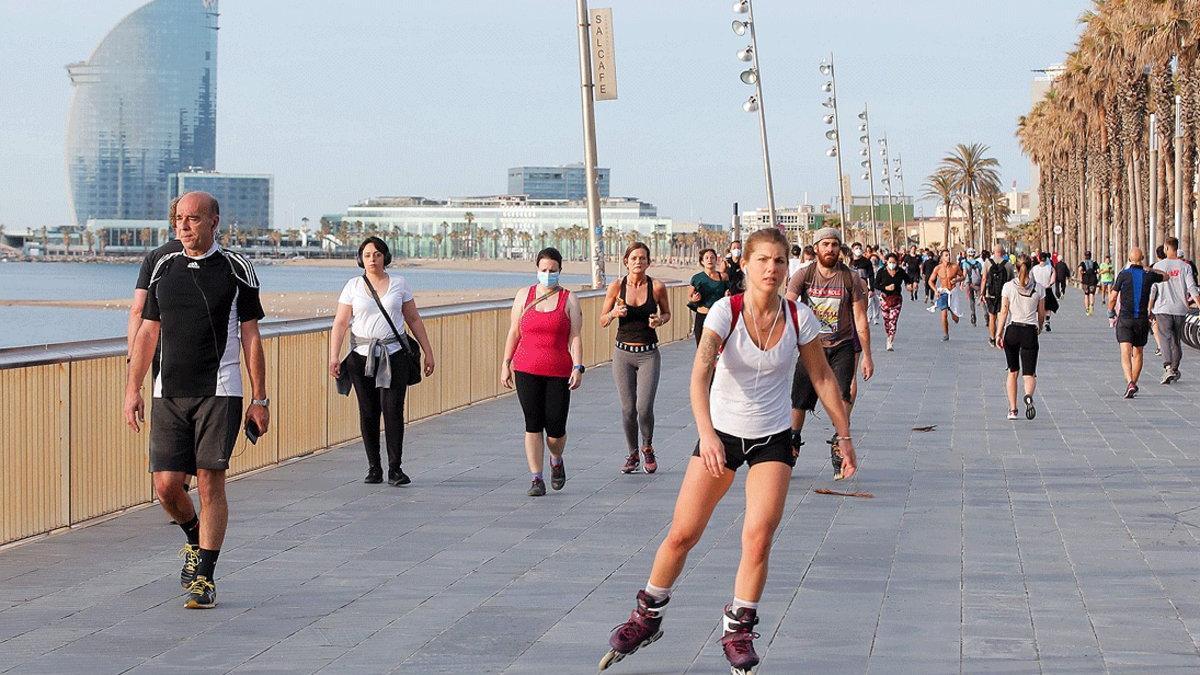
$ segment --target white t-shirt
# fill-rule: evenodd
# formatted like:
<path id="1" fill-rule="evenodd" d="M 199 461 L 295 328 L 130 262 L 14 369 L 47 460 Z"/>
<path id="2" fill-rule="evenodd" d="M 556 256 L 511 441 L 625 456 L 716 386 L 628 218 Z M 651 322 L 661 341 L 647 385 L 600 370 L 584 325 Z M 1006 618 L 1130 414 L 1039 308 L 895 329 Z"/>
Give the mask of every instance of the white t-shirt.
<path id="1" fill-rule="evenodd" d="M 714 428 L 724 433 L 743 438 L 762 438 L 791 428 L 791 390 L 799 347 L 817 338 L 823 327 L 810 308 L 802 303 L 796 303 L 799 328 L 799 339 L 785 304 L 780 320 L 786 322 L 784 335 L 773 348 L 764 352 L 752 341 L 743 316 L 727 340 L 717 364 L 710 392 L 710 411 Z M 717 301 L 709 311 L 703 327 L 724 338 L 729 332 L 732 315 L 730 298 L 726 297 Z"/>
<path id="2" fill-rule="evenodd" d="M 1016 278 L 1005 283 L 1002 289 L 1001 298 L 1009 300 L 1009 316 L 1012 323 L 1019 323 L 1038 326 L 1038 307 L 1040 302 L 1045 296 L 1045 288 L 1037 283 L 1033 283 L 1033 290 L 1031 294 L 1022 294 Z"/>
<path id="3" fill-rule="evenodd" d="M 1049 264 L 1039 264 L 1032 267 L 1031 273 L 1035 281 L 1042 289 L 1046 289 L 1052 285 L 1054 275 L 1053 266 Z"/>
<path id="4" fill-rule="evenodd" d="M 351 332 L 363 342 L 373 338 L 386 339 L 395 337 L 393 331 L 380 311 L 364 281 L 362 275 L 348 280 L 340 295 L 338 303 L 352 306 Z M 398 330 L 402 333 L 406 330 L 402 309 L 403 303 L 413 299 L 412 291 L 407 281 L 400 275 L 389 275 L 390 280 L 386 291 L 380 294 L 380 301 L 387 310 Z M 387 344 L 389 354 L 401 350 L 400 343 Z M 359 346 L 355 351 L 365 356 L 368 354 L 366 344 Z M 377 285 L 376 292 L 380 291 Z"/>

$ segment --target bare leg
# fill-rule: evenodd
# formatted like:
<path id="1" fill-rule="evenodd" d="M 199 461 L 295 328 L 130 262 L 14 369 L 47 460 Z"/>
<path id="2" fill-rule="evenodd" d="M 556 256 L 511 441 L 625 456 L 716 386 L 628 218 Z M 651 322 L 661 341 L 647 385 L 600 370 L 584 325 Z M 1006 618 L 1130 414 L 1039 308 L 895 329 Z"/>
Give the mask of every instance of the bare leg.
<path id="1" fill-rule="evenodd" d="M 1130 367 L 1132 375 L 1131 381 L 1136 384 L 1140 376 L 1143 365 L 1143 358 L 1144 348 L 1133 347 L 1131 350 Z"/>
<path id="2" fill-rule="evenodd" d="M 941 315 L 941 323 L 944 335 L 948 336 L 949 327 L 948 318 L 949 310 L 942 310 Z"/>
<path id="3" fill-rule="evenodd" d="M 713 477 L 704 467 L 700 457 L 691 457 L 676 503 L 670 532 L 657 550 L 649 582 L 653 585 L 665 588 L 673 586 L 685 563 L 688 553 L 699 541 L 717 504 L 727 491 L 735 476 L 734 472 L 727 469 L 719 478 Z"/>
<path id="4" fill-rule="evenodd" d="M 1132 366 L 1132 356 L 1133 348 L 1130 343 L 1120 342 L 1122 368 L 1127 383 L 1132 383 L 1134 380 Z"/>
<path id="5" fill-rule="evenodd" d="M 196 511 L 192 502 L 183 487 L 189 477 L 186 473 L 180 472 L 161 471 L 153 473 L 153 482 L 156 493 L 164 510 L 176 523 L 186 523 L 196 516 Z"/>
<path id="6" fill-rule="evenodd" d="M 746 506 L 742 535 L 742 551 L 734 591 L 734 597 L 756 603 L 760 598 L 767 578 L 769 554 L 774 533 L 780 521 L 788 490 L 792 468 L 783 462 L 767 461 L 749 468 L 746 484 Z"/>
<path id="7" fill-rule="evenodd" d="M 1017 409 L 1017 387 L 1018 371 L 1009 371 L 1006 380 L 1006 392 L 1009 404 L 1009 410 L 1012 411 Z"/>
<path id="8" fill-rule="evenodd" d="M 566 435 L 556 438 L 547 437 L 546 439 L 549 452 L 555 457 L 561 457 L 564 451 L 567 440 Z"/>
<path id="9" fill-rule="evenodd" d="M 1031 396 L 1035 393 L 1037 380 L 1036 376 L 1028 376 L 1023 376 L 1023 381 L 1025 394 Z M 1014 401 L 1013 405 L 1015 408 L 1015 395 L 1009 398 Z"/>
<path id="10" fill-rule="evenodd" d="M 526 432 L 524 442 L 528 465 L 531 473 L 541 473 L 543 468 L 544 460 L 544 454 L 543 433 L 536 433 Z M 565 437 L 563 440 L 565 444 Z"/>
<path id="11" fill-rule="evenodd" d="M 216 470 L 198 469 L 197 474 L 201 507 L 200 520 L 200 545 L 202 549 L 219 550 L 223 543 L 227 526 L 228 510 L 225 488 L 225 470 Z"/>

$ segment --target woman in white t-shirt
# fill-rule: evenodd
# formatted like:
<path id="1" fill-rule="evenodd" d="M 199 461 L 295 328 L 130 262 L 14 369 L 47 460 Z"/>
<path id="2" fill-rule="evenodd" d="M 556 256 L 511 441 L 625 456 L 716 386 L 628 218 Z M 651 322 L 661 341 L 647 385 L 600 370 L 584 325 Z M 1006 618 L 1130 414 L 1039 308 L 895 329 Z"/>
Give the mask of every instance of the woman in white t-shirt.
<path id="1" fill-rule="evenodd" d="M 399 275 L 390 275 L 384 270 L 392 258 L 389 248 L 382 239 L 373 236 L 365 239 L 360 246 L 357 259 L 365 274 L 348 281 L 341 292 L 331 334 L 329 353 L 329 374 L 336 379 L 341 375 L 341 355 L 346 333 L 351 332 L 351 352 L 348 358 L 351 380 L 359 406 L 360 427 L 369 465 L 365 483 L 375 484 L 383 481 L 380 451 L 380 421 L 382 417 L 385 430 L 388 459 L 388 483 L 396 487 L 411 482 L 402 469 L 404 406 L 408 377 L 408 361 L 401 352 L 408 347 L 405 335 L 406 326 L 417 340 L 424 356 L 423 372 L 426 377 L 434 372 L 435 362 L 428 336 L 407 281 Z M 381 303 L 395 326 L 395 331 L 379 308 Z M 371 290 L 378 296 L 378 304 Z"/>
<path id="2" fill-rule="evenodd" d="M 615 629 L 610 638 L 611 649 L 600 662 L 601 670 L 661 636 L 660 623 L 673 586 L 682 571 L 688 552 L 699 541 L 718 502 L 725 496 L 739 467 L 748 463 L 741 554 L 732 603 L 725 608 L 723 647 L 732 667 L 748 671 L 758 663 L 753 647 L 758 602 L 766 582 L 768 557 L 774 532 L 781 518 L 796 457 L 790 446 L 791 388 L 798 353 L 837 431 L 845 477 L 855 474 L 856 460 L 841 394 L 818 339 L 822 326 L 808 306 L 788 301 L 779 295 L 787 279 L 788 243 L 779 231 L 771 227 L 750 235 L 741 257 L 747 292 L 718 300 L 709 311 L 693 366 L 690 387 L 691 403 L 700 438 L 690 461 L 676 503 L 670 532 L 657 551 L 648 585 L 637 594 L 637 605 L 627 622 Z"/>
<path id="3" fill-rule="evenodd" d="M 1001 306 L 997 321 L 998 330 L 996 347 L 1005 352 L 1008 370 L 1006 388 L 1009 405 L 1008 420 L 1018 419 L 1017 398 L 1017 378 L 1019 370 L 1023 376 L 1025 393 L 1024 398 L 1026 418 L 1032 420 L 1036 414 L 1033 397 L 1036 387 L 1036 370 L 1039 348 L 1038 336 L 1046 320 L 1046 298 L 1049 291 L 1032 277 L 1032 262 L 1028 256 L 1020 255 L 1015 263 L 1016 276 L 1001 288 Z"/>

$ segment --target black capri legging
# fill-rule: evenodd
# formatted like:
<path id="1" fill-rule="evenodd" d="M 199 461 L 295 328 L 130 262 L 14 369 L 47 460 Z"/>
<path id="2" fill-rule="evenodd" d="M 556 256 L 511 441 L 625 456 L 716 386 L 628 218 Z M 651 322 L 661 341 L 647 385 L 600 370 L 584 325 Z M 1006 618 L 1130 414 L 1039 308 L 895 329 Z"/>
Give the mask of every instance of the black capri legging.
<path id="1" fill-rule="evenodd" d="M 1039 347 L 1037 328 L 1033 325 L 1020 323 L 1011 323 L 1006 329 L 1004 335 L 1004 349 L 1007 362 L 1007 367 L 1010 372 L 1016 372 L 1020 370 L 1024 376 L 1036 376 L 1036 370 Z"/>
<path id="2" fill-rule="evenodd" d="M 695 317 L 693 330 L 696 344 L 698 347 L 702 334 L 703 328 L 707 314 L 703 314 L 695 311 Z"/>
<path id="3" fill-rule="evenodd" d="M 569 379 L 537 375 L 516 371 L 514 375 L 517 394 L 525 419 L 525 430 L 529 433 L 540 433 L 544 431 L 549 438 L 561 438 L 565 436 L 570 396 Z"/>

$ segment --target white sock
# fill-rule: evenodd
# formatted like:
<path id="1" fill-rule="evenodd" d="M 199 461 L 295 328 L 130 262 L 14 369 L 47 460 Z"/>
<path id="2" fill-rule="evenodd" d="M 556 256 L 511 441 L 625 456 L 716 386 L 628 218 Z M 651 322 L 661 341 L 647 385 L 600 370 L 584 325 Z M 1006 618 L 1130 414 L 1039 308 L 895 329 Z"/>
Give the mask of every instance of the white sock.
<path id="1" fill-rule="evenodd" d="M 740 599 L 741 598 L 734 597 L 732 605 L 732 609 L 736 612 L 737 609 L 742 608 L 752 609 L 757 610 L 759 603 L 757 602 L 752 602 Z"/>
<path id="2" fill-rule="evenodd" d="M 658 603 L 669 598 L 673 589 L 669 587 L 665 588 L 656 586 L 648 582 L 645 587 L 645 592 Z"/>

